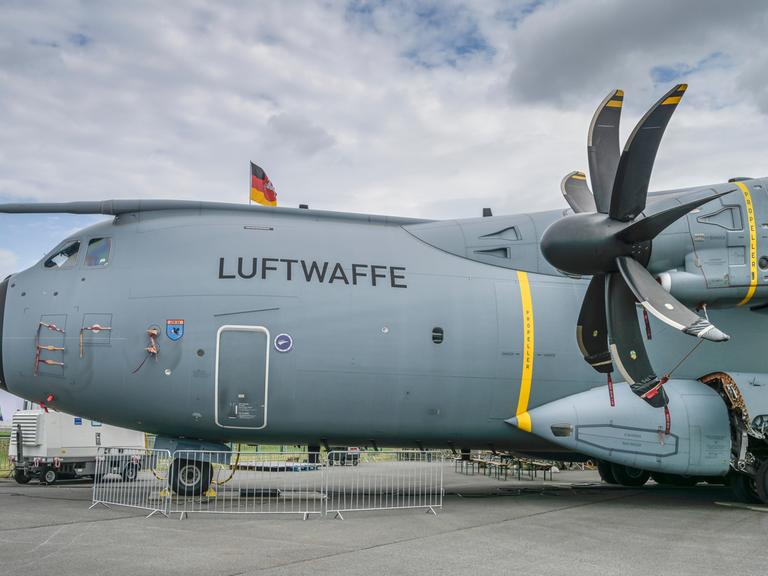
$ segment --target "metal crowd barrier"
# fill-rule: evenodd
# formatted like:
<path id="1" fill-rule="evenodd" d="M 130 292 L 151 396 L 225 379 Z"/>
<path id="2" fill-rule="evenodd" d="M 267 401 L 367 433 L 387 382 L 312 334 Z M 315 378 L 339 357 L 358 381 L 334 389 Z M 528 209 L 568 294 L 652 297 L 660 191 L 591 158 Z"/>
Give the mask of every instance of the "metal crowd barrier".
<path id="1" fill-rule="evenodd" d="M 173 492 L 169 497 L 169 513 L 179 513 L 181 518 L 192 512 L 262 514 L 289 513 L 302 514 L 305 519 L 311 514 L 322 514 L 324 497 L 323 468 L 318 454 L 303 452 L 278 453 L 181 451 L 176 453 L 171 475 Z"/>
<path id="2" fill-rule="evenodd" d="M 304 452 L 226 452 L 149 450 L 101 448 L 98 455 L 92 507 L 98 504 L 128 506 L 166 515 L 179 514 L 181 519 L 192 513 L 265 514 L 301 514 L 305 519 L 314 514 L 322 515 L 332 513 L 343 520 L 342 513 L 352 511 L 415 508 L 424 508 L 436 514 L 436 508 L 442 507 L 443 491 L 443 455 L 437 452 L 403 451 L 341 451 L 324 454 Z"/>
<path id="3" fill-rule="evenodd" d="M 10 443 L 10 437 L 0 437 L 0 478 L 5 478 L 10 476 L 12 471 L 12 466 L 8 455 Z"/>
<path id="4" fill-rule="evenodd" d="M 156 450 L 129 448 L 113 448 L 99 448 L 97 455 L 91 508 L 100 504 L 109 508 L 111 505 L 131 507 L 150 511 L 148 517 L 158 513 L 167 515 L 168 477 L 172 461 L 171 453 L 167 450 Z"/>
<path id="5" fill-rule="evenodd" d="M 326 490 L 326 513 L 334 513 L 336 517 L 343 518 L 342 513 L 352 511 L 414 508 L 424 508 L 436 514 L 435 508 L 443 507 L 443 456 L 437 452 L 415 451 L 363 451 L 359 452 L 329 452 L 325 480 Z"/>

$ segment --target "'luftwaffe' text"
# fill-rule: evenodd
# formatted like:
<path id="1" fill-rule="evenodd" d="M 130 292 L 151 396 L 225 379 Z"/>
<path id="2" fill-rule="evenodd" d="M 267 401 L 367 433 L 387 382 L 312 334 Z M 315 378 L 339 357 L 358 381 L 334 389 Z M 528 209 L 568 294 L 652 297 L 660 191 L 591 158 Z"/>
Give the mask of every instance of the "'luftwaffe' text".
<path id="1" fill-rule="evenodd" d="M 301 281 L 331 284 L 385 286 L 396 288 L 407 288 L 405 273 L 405 267 L 383 265 L 353 264 L 345 266 L 338 262 L 277 258 L 250 258 L 238 257 L 237 260 L 219 257 L 218 279 L 262 279 L 281 278 L 287 281 Z"/>

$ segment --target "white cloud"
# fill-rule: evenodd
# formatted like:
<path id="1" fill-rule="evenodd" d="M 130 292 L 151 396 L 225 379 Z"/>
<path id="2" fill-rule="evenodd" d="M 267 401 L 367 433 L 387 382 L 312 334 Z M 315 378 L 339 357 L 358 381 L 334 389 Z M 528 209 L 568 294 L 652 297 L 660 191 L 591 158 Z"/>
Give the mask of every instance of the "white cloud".
<path id="1" fill-rule="evenodd" d="M 0 248 L 0 281 L 11 274 L 18 271 L 18 259 L 16 254 L 6 249 Z"/>
<path id="2" fill-rule="evenodd" d="M 762 81 L 768 49 L 762 40 L 766 21 L 762 2 L 673 2 L 454 2 L 258 2 L 122 3 L 70 2 L 5 4 L 0 25 L 0 191 L 1 199 L 63 200 L 139 197 L 169 197 L 247 202 L 249 160 L 263 166 L 276 186 L 281 205 L 304 203 L 319 208 L 440 218 L 478 215 L 485 205 L 500 213 L 563 207 L 557 184 L 565 172 L 586 167 L 585 135 L 593 109 L 610 88 L 627 88 L 623 133 L 680 76 L 692 84 L 665 137 L 652 182 L 654 188 L 717 182 L 734 175 L 765 175 L 764 151 L 768 146 L 768 98 Z"/>

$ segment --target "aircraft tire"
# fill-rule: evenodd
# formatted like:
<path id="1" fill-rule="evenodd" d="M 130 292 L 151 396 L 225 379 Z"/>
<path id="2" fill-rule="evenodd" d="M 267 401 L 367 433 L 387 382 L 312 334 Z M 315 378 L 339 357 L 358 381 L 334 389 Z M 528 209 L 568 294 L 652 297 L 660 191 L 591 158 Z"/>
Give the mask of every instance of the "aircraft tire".
<path id="1" fill-rule="evenodd" d="M 759 468 L 754 480 L 757 495 L 763 504 L 768 504 L 768 459 L 766 459 Z"/>
<path id="2" fill-rule="evenodd" d="M 605 461 L 599 460 L 597 463 L 597 467 L 601 480 L 608 484 L 616 485 L 618 482 L 613 473 L 611 463 Z"/>
<path id="3" fill-rule="evenodd" d="M 650 476 L 649 472 L 635 468 L 618 464 L 611 464 L 612 473 L 618 484 L 628 487 L 637 487 L 642 486 L 646 483 Z"/>
<path id="4" fill-rule="evenodd" d="M 169 486 L 175 493 L 184 496 L 202 496 L 209 488 L 212 477 L 210 462 L 196 461 L 177 458 L 173 460 L 169 476 Z"/>
<path id="5" fill-rule="evenodd" d="M 650 476 L 657 484 L 670 486 L 689 487 L 696 485 L 700 479 L 696 477 L 656 472 L 650 473 Z"/>
<path id="6" fill-rule="evenodd" d="M 756 483 L 751 476 L 733 471 L 728 474 L 728 484 L 734 497 L 739 501 L 749 503 L 762 503 L 756 489 Z"/>
<path id="7" fill-rule="evenodd" d="M 19 484 L 26 484 L 30 482 L 31 478 L 24 470 L 14 470 L 14 480 Z"/>

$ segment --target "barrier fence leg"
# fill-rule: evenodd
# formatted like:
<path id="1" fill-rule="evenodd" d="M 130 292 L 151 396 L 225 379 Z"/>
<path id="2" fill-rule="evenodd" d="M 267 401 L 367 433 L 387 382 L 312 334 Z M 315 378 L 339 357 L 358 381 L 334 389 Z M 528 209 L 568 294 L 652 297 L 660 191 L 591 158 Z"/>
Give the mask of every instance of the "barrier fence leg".
<path id="1" fill-rule="evenodd" d="M 89 510 L 99 505 L 101 505 L 108 509 L 111 509 L 111 507 L 107 504 L 103 502 L 99 501 L 95 502 L 93 502 L 91 506 L 90 505 Z"/>

